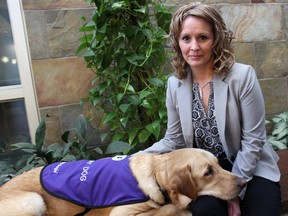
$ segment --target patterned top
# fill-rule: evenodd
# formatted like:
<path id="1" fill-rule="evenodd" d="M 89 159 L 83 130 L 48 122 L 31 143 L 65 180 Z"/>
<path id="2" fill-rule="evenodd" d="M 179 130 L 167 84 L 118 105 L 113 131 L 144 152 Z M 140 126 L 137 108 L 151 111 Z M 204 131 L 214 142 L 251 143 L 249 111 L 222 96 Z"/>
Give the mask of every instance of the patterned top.
<path id="1" fill-rule="evenodd" d="M 216 120 L 214 113 L 215 109 L 214 104 L 214 99 L 213 82 L 210 82 L 210 94 L 208 104 L 208 109 L 206 114 L 201 100 L 199 96 L 199 86 L 197 83 L 193 83 L 193 103 L 192 118 L 194 133 L 194 137 L 195 143 L 197 147 L 208 151 L 212 153 L 217 157 L 219 157 L 225 154 L 222 144 L 219 137 Z"/>

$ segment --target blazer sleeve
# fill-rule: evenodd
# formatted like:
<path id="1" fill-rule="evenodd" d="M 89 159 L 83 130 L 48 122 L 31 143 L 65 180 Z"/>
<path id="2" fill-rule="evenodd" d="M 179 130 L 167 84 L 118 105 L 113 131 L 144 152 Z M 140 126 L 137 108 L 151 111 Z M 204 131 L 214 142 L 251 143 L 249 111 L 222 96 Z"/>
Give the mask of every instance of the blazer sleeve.
<path id="1" fill-rule="evenodd" d="M 249 66 L 247 71 L 242 73 L 241 75 L 241 71 L 238 71 L 240 74 L 238 94 L 239 98 L 240 117 L 241 131 L 241 139 L 240 148 L 237 154 L 235 161 L 232 172 L 248 180 L 252 178 L 258 162 L 260 158 L 263 147 L 267 142 L 266 136 L 265 119 L 265 106 L 263 97 L 260 86 L 257 79 L 256 74 L 253 68 Z"/>
<path id="2" fill-rule="evenodd" d="M 180 120 L 178 107 L 177 94 L 176 92 L 179 85 L 179 80 L 175 77 L 173 76 L 168 79 L 166 94 L 166 105 L 168 118 L 167 125 L 167 129 L 164 138 L 163 138 L 159 141 L 155 143 L 150 147 L 141 152 L 150 153 L 163 153 L 173 151 L 173 150 L 186 147 L 183 136 Z"/>

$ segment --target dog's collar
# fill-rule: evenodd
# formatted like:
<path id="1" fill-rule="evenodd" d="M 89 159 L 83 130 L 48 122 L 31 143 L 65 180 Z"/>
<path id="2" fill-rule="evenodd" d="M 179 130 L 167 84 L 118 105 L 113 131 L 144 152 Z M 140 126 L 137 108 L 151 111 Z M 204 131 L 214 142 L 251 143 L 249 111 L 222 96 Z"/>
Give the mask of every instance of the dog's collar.
<path id="1" fill-rule="evenodd" d="M 171 202 L 171 200 L 166 190 L 164 190 L 159 187 L 159 189 L 162 194 L 164 198 L 165 204 L 170 204 Z"/>
<path id="2" fill-rule="evenodd" d="M 163 196 L 164 198 L 165 204 L 163 205 L 168 204 L 172 203 L 172 202 L 166 190 L 163 190 L 157 180 L 155 176 L 155 178 L 156 182 L 159 190 Z"/>

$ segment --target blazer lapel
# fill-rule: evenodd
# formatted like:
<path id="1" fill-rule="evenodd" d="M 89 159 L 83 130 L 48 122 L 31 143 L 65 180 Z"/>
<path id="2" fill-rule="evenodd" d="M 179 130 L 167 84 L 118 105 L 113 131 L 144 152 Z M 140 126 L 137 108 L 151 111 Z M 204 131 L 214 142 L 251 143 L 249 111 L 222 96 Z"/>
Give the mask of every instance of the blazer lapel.
<path id="1" fill-rule="evenodd" d="M 186 79 L 180 81 L 181 84 L 177 90 L 178 105 L 181 124 L 183 134 L 187 147 L 193 147 L 193 136 L 192 113 L 192 102 L 193 98 L 192 89 L 191 73 L 189 73 Z M 227 100 L 228 90 L 228 85 L 223 81 L 227 75 L 219 75 L 215 74 L 213 83 L 214 89 L 215 114 L 220 140 L 224 143 L 222 143 L 225 150 L 227 153 L 227 146 L 225 137 L 226 115 Z"/>
<path id="2" fill-rule="evenodd" d="M 218 131 L 219 132 L 220 140 L 224 143 L 222 143 L 225 150 L 226 153 L 227 151 L 227 143 L 225 137 L 226 116 L 227 102 L 228 88 L 228 84 L 227 84 L 223 81 L 226 77 L 226 75 L 219 75 L 215 74 L 213 83 L 214 89 L 214 97 L 215 109 L 215 113 Z"/>
<path id="3" fill-rule="evenodd" d="M 192 115 L 192 101 L 193 99 L 192 88 L 191 73 L 188 73 L 188 75 L 186 79 L 180 81 L 181 84 L 177 90 L 178 105 L 182 131 L 187 147 L 192 147 L 193 145 L 193 136 Z"/>

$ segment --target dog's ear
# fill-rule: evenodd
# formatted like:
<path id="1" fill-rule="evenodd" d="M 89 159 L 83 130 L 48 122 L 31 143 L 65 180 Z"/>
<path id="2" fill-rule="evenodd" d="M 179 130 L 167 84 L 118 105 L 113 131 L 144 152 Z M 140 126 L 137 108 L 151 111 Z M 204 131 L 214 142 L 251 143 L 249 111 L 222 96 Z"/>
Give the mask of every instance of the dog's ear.
<path id="1" fill-rule="evenodd" d="M 198 195 L 197 196 L 196 186 L 194 181 L 192 177 L 191 168 L 191 166 L 187 165 L 187 166 L 180 169 L 175 170 L 171 179 L 171 184 L 172 194 L 181 194 L 186 196 L 193 200 L 195 200 L 196 199 Z"/>

